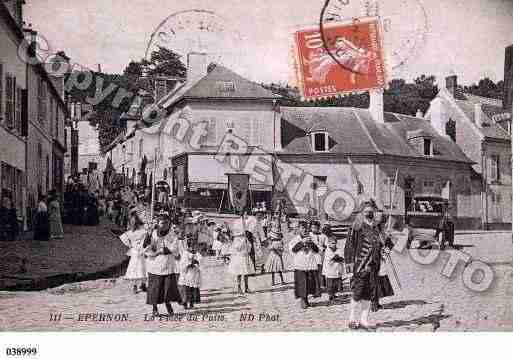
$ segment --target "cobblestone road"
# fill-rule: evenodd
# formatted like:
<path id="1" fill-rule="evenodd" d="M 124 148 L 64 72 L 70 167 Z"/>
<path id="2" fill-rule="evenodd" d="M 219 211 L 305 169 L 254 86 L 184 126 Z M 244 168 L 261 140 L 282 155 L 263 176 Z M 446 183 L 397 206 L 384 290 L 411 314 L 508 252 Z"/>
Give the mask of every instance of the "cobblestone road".
<path id="1" fill-rule="evenodd" d="M 233 294 L 233 281 L 225 274 L 226 266 L 212 258 L 206 262 L 203 271 L 205 285 L 202 289 L 202 303 L 192 310 L 185 312 L 180 305 L 174 304 L 176 316 L 172 318 L 163 317 L 152 321 L 151 307 L 145 304 L 145 293 L 131 294 L 127 284 L 120 278 L 68 284 L 60 287 L 38 292 L 0 292 L 0 326 L 2 330 L 32 331 L 43 330 L 59 331 L 63 330 L 126 331 L 173 331 L 222 330 L 265 331 L 275 330 L 326 331 L 347 330 L 349 294 L 342 295 L 334 305 L 327 305 L 327 295 L 312 301 L 313 307 L 302 311 L 293 297 L 292 273 L 285 273 L 287 284 L 283 286 L 270 287 L 270 275 L 261 275 L 249 280 L 255 293 L 242 297 Z M 404 288 L 397 295 L 383 300 L 384 309 L 370 315 L 377 331 L 481 331 L 492 330 L 511 331 L 513 327 L 513 310 L 511 304 L 513 292 L 513 270 L 511 264 L 513 252 L 510 233 L 493 238 L 471 235 L 457 237 L 458 247 L 478 259 L 491 261 L 496 278 L 491 288 L 481 294 L 466 289 L 461 279 L 463 264 L 458 265 L 450 278 L 441 275 L 452 251 L 439 253 L 437 261 L 430 265 L 421 265 L 412 261 L 410 253 L 392 253 Z M 112 321 L 83 321 L 86 313 L 109 313 L 115 315 Z M 60 321 L 50 321 L 50 314 L 62 314 Z M 241 316 L 253 314 L 254 320 L 241 321 Z M 426 254 L 418 251 L 412 254 Z"/>
<path id="2" fill-rule="evenodd" d="M 108 231 L 115 226 L 105 220 L 100 226 L 86 226 L 64 225 L 64 238 L 47 241 L 21 240 L 13 241 L 0 241 L 0 289 L 14 285 L 25 284 L 29 286 L 33 283 L 52 276 L 71 274 L 86 274 L 101 271 L 118 264 L 124 260 L 127 248 Z M 22 267 L 22 260 L 26 260 L 26 264 Z"/>

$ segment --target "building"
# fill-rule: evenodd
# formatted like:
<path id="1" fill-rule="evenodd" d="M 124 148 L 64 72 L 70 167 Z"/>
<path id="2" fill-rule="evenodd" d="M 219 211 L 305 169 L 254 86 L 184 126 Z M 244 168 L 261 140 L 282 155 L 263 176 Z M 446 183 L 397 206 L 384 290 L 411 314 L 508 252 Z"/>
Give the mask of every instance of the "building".
<path id="1" fill-rule="evenodd" d="M 360 192 L 375 199 L 379 207 L 389 209 L 397 170 L 397 184 L 392 214 L 401 219 L 418 196 L 434 196 L 449 199 L 452 216 L 457 219 L 456 225 L 461 228 L 475 228 L 479 226 L 479 189 L 471 182 L 472 162 L 457 145 L 438 134 L 425 118 L 386 112 L 378 109 L 295 107 L 282 108 L 282 150 L 276 153 L 278 160 L 301 170 L 302 177 L 291 178 L 286 184 L 285 196 L 288 204 L 300 213 L 305 213 L 310 206 L 322 212 L 330 209 L 326 202 L 330 192 L 342 190 L 357 200 Z M 374 95 L 379 103 L 380 94 L 371 94 L 371 103 Z M 326 188 L 329 190 L 320 193 L 316 188 Z"/>
<path id="2" fill-rule="evenodd" d="M 438 133 L 456 143 L 473 162 L 474 178 L 479 182 L 481 195 L 480 215 L 482 227 L 489 229 L 509 229 L 511 225 L 512 184 L 511 179 L 511 107 L 507 107 L 509 102 L 477 96 L 464 92 L 457 82 L 457 76 L 453 75 L 446 78 L 446 85 L 432 102 L 426 116 Z M 506 63 L 505 79 L 511 78 L 511 65 L 508 69 L 507 64 L 513 62 L 513 48 L 509 47 L 506 51 Z M 505 81 L 505 94 L 511 93 L 512 81 Z M 511 102 L 511 96 L 505 98 Z"/>
<path id="3" fill-rule="evenodd" d="M 191 54 L 188 60 L 188 80 L 158 102 L 165 110 L 164 119 L 147 128 L 137 129 L 133 126 L 140 117 L 135 116 L 129 120 L 128 131 L 109 147 L 109 155 L 116 170 L 136 180 L 142 169 L 150 174 L 156 153 L 156 179 L 168 181 L 177 200 L 188 206 L 212 210 L 230 211 L 227 195 L 228 173 L 250 173 L 250 199 L 252 203 L 265 202 L 269 205 L 278 198 L 284 200 L 290 213 L 303 214 L 312 208 L 338 218 L 324 209 L 337 192 L 348 194 L 353 206 L 362 192 L 375 198 L 381 207 L 390 208 L 391 194 L 396 171 L 398 175 L 394 214 L 401 218 L 416 196 L 427 195 L 445 197 L 450 201 L 452 214 L 459 228 L 479 228 L 481 224 L 481 189 L 473 168 L 474 162 L 458 145 L 443 135 L 425 118 L 384 112 L 382 92 L 372 92 L 370 109 L 299 107 L 279 107 L 279 96 L 219 65 L 208 67 L 201 54 Z"/>
<path id="4" fill-rule="evenodd" d="M 39 196 L 45 194 L 52 188 L 62 193 L 64 183 L 63 179 L 64 157 L 66 146 L 64 127 L 67 112 L 63 101 L 64 77 L 50 76 L 44 64 L 25 61 L 19 54 L 19 49 L 26 49 L 28 57 L 34 54 L 34 47 L 26 44 L 34 44 L 37 32 L 29 28 L 23 29 L 23 0 L 12 0 L 0 2 L 0 20 L 2 28 L 0 39 L 0 157 L 1 164 L 0 177 L 1 196 L 11 198 L 16 205 L 20 219 L 24 224 L 24 228 L 30 228 L 32 215 L 31 211 L 36 205 Z M 54 61 L 60 57 L 53 56 Z"/>
<path id="5" fill-rule="evenodd" d="M 27 130 L 27 74 L 26 65 L 18 55 L 18 49 L 24 38 L 21 28 L 22 10 L 23 1 L 0 1 L 0 199 L 3 203 L 5 198 L 10 198 L 16 206 L 19 220 L 26 223 L 26 154 Z"/>
<path id="6" fill-rule="evenodd" d="M 28 206 L 33 209 L 37 203 L 39 196 L 47 194 L 50 190 L 55 189 L 59 195 L 64 191 L 64 154 L 66 150 L 65 125 L 68 112 L 63 99 L 63 78 L 55 78 L 48 74 L 43 64 L 27 65 L 28 111 L 27 167 L 27 184 Z M 27 30 L 34 37 L 35 31 Z"/>

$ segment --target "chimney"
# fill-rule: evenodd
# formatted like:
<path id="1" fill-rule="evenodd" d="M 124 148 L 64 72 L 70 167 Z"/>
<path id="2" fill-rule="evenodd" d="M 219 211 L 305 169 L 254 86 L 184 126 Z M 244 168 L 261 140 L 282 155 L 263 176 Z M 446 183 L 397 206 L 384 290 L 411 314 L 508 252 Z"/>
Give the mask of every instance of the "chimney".
<path id="1" fill-rule="evenodd" d="M 482 127 L 483 117 L 482 107 L 481 103 L 478 103 L 474 104 L 474 122 L 478 127 Z"/>
<path id="2" fill-rule="evenodd" d="M 370 96 L 369 110 L 373 119 L 378 123 L 384 123 L 384 112 L 383 89 L 372 89 L 368 91 Z"/>
<path id="3" fill-rule="evenodd" d="M 503 109 L 508 112 L 512 111 L 513 104 L 512 106 L 513 98 L 513 44 L 505 48 L 504 74 L 504 88 L 503 105 Z"/>
<path id="4" fill-rule="evenodd" d="M 419 108 L 416 113 L 416 117 L 418 118 L 422 118 L 424 117 L 423 113 Z"/>
<path id="5" fill-rule="evenodd" d="M 457 85 L 457 75 L 450 75 L 452 76 L 447 76 L 445 80 L 446 80 L 446 88 L 452 95 L 454 97 L 456 93 Z"/>
<path id="6" fill-rule="evenodd" d="M 32 61 L 35 57 L 37 45 L 37 31 L 36 31 L 32 29 L 32 25 L 30 22 L 29 24 L 23 27 L 23 30 L 26 43 L 28 44 L 27 53 L 26 55 L 30 57 Z"/>
<path id="7" fill-rule="evenodd" d="M 192 52 L 187 54 L 187 82 L 195 81 L 207 75 L 208 62 L 207 61 L 207 53 L 202 53 Z"/>

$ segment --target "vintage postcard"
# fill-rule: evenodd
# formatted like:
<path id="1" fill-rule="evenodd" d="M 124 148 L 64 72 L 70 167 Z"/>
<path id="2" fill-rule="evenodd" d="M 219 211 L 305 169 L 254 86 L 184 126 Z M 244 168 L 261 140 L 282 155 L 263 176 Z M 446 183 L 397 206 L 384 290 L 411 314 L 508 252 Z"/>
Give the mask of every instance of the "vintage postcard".
<path id="1" fill-rule="evenodd" d="M 513 95 L 513 2 L 505 0 L 380 0 L 244 1 L 222 0 L 143 1 L 3 0 L 0 9 L 0 332 L 71 332 L 214 331 L 255 332 L 508 332 L 513 330 L 513 279 L 511 126 Z M 36 356 L 37 347 L 15 345 L 0 349 L 8 356 Z"/>

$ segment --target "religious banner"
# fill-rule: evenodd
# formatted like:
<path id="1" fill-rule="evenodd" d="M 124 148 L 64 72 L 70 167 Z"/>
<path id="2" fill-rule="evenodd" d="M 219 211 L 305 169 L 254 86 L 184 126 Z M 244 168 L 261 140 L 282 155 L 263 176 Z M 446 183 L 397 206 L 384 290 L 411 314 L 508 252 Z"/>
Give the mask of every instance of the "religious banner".
<path id="1" fill-rule="evenodd" d="M 242 212 L 246 206 L 248 201 L 249 178 L 249 174 L 228 173 L 228 191 L 230 200 L 233 207 L 237 212 Z"/>

